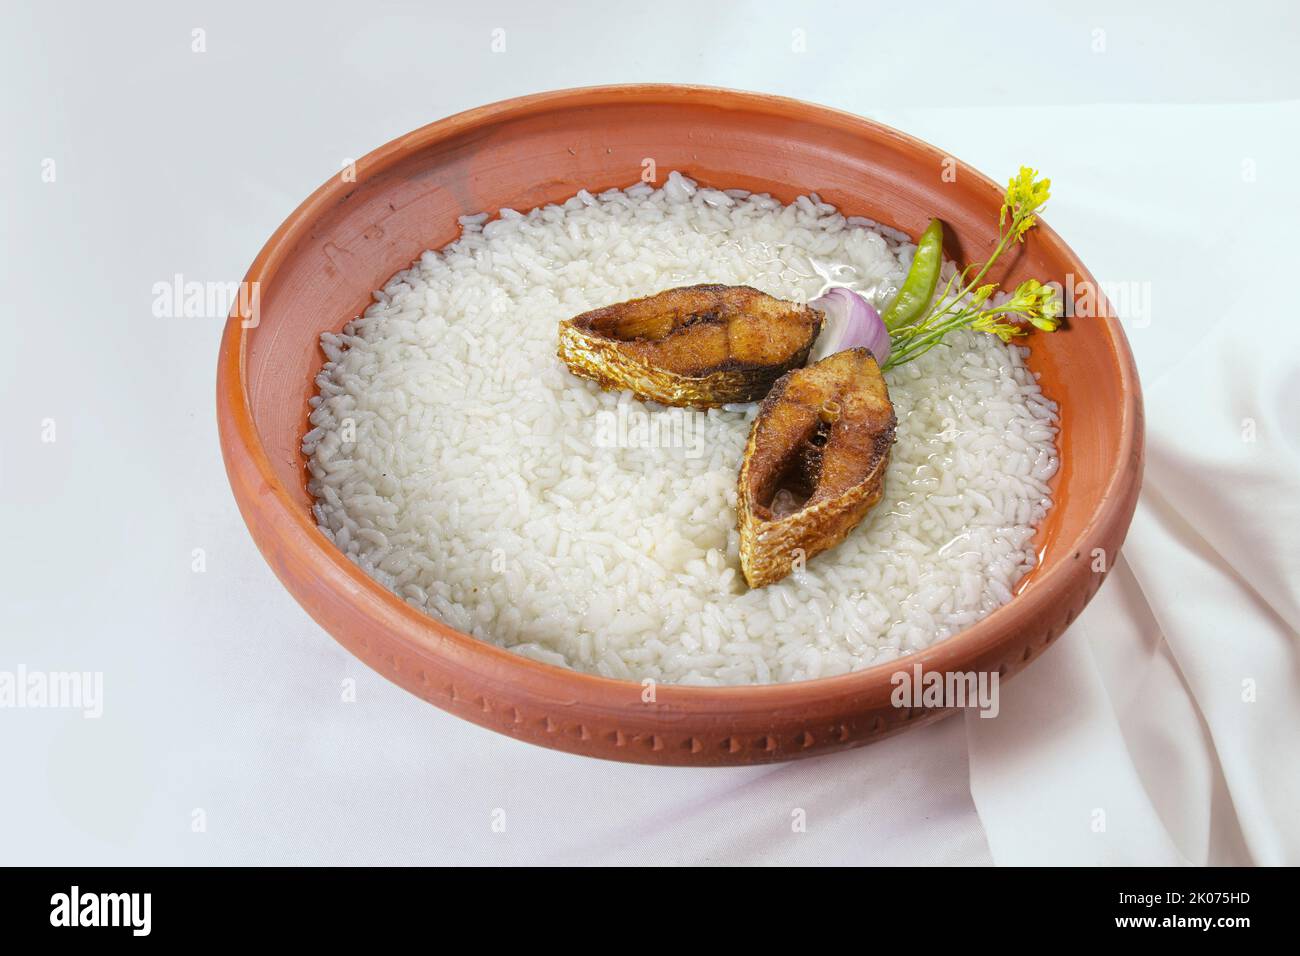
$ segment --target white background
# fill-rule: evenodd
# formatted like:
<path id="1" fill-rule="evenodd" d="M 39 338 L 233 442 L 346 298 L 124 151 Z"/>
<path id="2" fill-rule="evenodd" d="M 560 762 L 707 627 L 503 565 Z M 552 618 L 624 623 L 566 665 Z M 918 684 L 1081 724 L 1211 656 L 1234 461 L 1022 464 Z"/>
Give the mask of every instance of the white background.
<path id="1" fill-rule="evenodd" d="M 1039 5 L 980 4 L 615 2 L 283 5 L 218 3 L 7 4 L 0 38 L 3 316 L 0 495 L 4 516 L 0 669 L 103 671 L 103 718 L 59 710 L 0 709 L 0 863 L 796 862 L 800 863 L 1299 862 L 1300 622 L 1297 481 L 1300 339 L 1292 287 L 1300 118 L 1299 17 L 1292 3 Z M 156 318 L 150 310 L 156 281 L 236 281 L 281 219 L 343 163 L 402 133 L 465 108 L 537 90 L 622 81 L 686 81 L 785 94 L 863 114 L 924 138 L 999 179 L 1028 162 L 1054 179 L 1048 219 L 1101 279 L 1150 292 L 1150 312 L 1124 316 L 1146 391 L 1150 427 L 1148 484 L 1123 560 L 1079 624 L 1005 691 L 999 719 L 955 718 L 846 755 L 766 768 L 698 771 L 609 764 L 533 748 L 451 718 L 377 677 L 334 644 L 278 585 L 241 525 L 220 464 L 212 400 L 221 318 Z M 807 833 L 791 832 L 794 809 L 807 811 Z M 493 29 L 505 29 L 506 52 L 490 52 Z M 357 681 L 357 702 L 340 702 L 345 679 Z M 205 30 L 206 52 L 192 52 L 193 29 Z M 206 572 L 191 571 L 195 548 L 204 549 Z M 491 831 L 496 809 L 506 811 L 506 832 Z"/>

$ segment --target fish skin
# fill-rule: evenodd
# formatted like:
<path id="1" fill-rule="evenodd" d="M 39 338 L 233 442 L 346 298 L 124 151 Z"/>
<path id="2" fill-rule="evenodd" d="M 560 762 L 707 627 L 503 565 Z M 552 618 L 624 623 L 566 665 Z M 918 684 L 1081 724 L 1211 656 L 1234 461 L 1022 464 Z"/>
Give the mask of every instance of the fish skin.
<path id="1" fill-rule="evenodd" d="M 641 399 L 672 406 L 707 408 L 762 399 L 781 375 L 803 365 L 822 326 L 823 316 L 818 310 L 776 298 L 749 287 L 707 284 L 678 288 L 583 313 L 560 323 L 557 354 L 574 374 L 594 380 L 605 390 L 629 390 Z"/>
<path id="2" fill-rule="evenodd" d="M 776 382 L 753 422 L 738 477 L 737 507 L 742 571 L 749 586 L 756 589 L 777 582 L 791 573 L 797 549 L 808 559 L 841 543 L 880 500 L 897 422 L 887 388 L 876 361 L 867 349 L 857 348 L 832 354 L 814 365 L 789 372 Z M 810 496 L 795 512 L 777 517 L 768 506 L 792 468 L 802 476 Z M 819 448 L 812 443 L 827 416 L 835 419 L 824 427 L 825 445 Z M 839 402 L 840 412 L 823 416 L 822 409 L 826 401 Z"/>

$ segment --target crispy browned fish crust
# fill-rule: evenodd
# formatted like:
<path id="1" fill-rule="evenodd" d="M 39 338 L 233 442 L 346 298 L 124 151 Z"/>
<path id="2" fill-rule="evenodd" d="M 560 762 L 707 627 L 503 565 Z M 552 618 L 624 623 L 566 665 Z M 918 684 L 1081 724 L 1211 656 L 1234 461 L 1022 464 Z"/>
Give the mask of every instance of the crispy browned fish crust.
<path id="1" fill-rule="evenodd" d="M 763 587 L 788 576 L 798 555 L 808 558 L 839 544 L 880 499 L 897 420 L 881 373 L 869 350 L 858 348 L 836 353 L 811 366 L 792 371 L 780 379 L 763 402 L 748 439 L 738 480 L 738 518 L 742 570 L 750 587 Z M 807 497 L 791 514 L 777 514 L 771 506 L 782 488 L 795 498 Z"/>
<path id="2" fill-rule="evenodd" d="M 761 399 L 780 375 L 803 364 L 822 325 L 822 314 L 815 309 L 781 300 L 745 286 L 698 285 L 683 287 L 587 312 L 560 323 L 557 353 L 574 374 L 596 380 L 604 390 L 630 390 L 640 398 L 674 406 L 712 407 Z"/>

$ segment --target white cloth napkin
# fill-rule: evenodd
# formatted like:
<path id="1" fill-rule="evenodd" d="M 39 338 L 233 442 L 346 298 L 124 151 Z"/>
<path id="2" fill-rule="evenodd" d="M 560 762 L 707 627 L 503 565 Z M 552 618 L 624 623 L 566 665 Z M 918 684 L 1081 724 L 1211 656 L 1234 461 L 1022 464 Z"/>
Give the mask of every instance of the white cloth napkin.
<path id="1" fill-rule="evenodd" d="M 1250 316 L 1236 314 L 1223 320 L 1193 352 L 1147 390 L 1148 454 L 1144 491 L 1119 566 L 1077 622 L 1029 673 L 1003 688 L 1001 718 L 990 721 L 967 715 L 972 792 L 998 863 L 1275 864 L 1300 863 L 1300 640 L 1298 469 L 1300 465 L 1300 336 L 1286 317 L 1268 323 L 1267 341 L 1248 333 Z"/>

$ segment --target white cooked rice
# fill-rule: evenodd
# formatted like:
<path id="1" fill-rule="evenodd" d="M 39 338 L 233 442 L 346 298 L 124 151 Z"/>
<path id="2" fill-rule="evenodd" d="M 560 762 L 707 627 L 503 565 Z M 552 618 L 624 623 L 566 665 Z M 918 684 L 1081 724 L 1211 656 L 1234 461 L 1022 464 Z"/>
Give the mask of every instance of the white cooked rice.
<path id="1" fill-rule="evenodd" d="M 1057 468 L 1055 409 L 1022 361 L 1027 351 L 982 334 L 958 333 L 922 358 L 887 374 L 899 425 L 882 501 L 840 547 L 810 560 L 805 571 L 764 589 L 749 591 L 739 571 L 735 509 L 737 471 L 755 407 L 697 412 L 661 409 L 572 376 L 555 356 L 558 320 L 596 307 L 696 282 L 750 285 L 775 296 L 806 301 L 832 282 L 851 285 L 883 306 L 901 282 L 915 248 L 903 234 L 841 214 L 812 194 L 786 206 L 768 196 L 706 189 L 673 172 L 661 190 L 642 184 L 532 210 L 462 218 L 462 237 L 393 277 L 362 316 L 321 339 L 326 356 L 304 445 L 318 525 L 359 567 L 412 605 L 464 631 L 534 659 L 618 678 L 704 684 L 792 681 L 841 674 L 917 651 L 968 626 L 1010 599 L 1013 587 L 1036 560 L 1030 538 L 1051 504 L 1047 482 Z"/>

